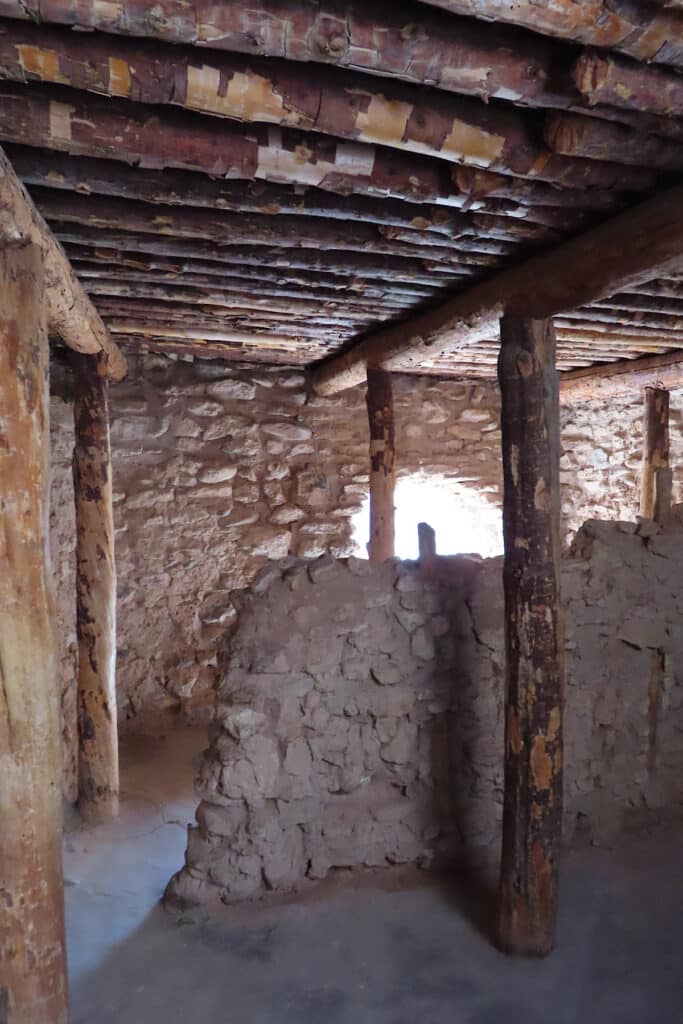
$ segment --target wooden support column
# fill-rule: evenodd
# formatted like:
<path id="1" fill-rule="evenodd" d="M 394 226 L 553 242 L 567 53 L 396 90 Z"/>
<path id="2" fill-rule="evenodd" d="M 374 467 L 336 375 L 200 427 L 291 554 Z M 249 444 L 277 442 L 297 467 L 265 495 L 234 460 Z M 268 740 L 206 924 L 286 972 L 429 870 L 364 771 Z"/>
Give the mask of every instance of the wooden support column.
<path id="1" fill-rule="evenodd" d="M 116 638 L 116 589 L 108 403 L 107 365 L 105 357 L 73 353 L 75 437 L 73 471 L 76 512 L 77 612 L 78 652 L 79 809 L 86 820 L 97 822 L 110 819 L 118 814 L 119 779 L 115 678 Z"/>
<path id="2" fill-rule="evenodd" d="M 366 397 L 370 434 L 370 531 L 369 556 L 372 561 L 381 562 L 394 556 L 394 493 L 395 479 L 394 472 L 395 442 L 392 381 L 390 373 L 381 369 L 367 367 L 367 393 Z"/>
<path id="3" fill-rule="evenodd" d="M 0 248 L 0 1019 L 7 1024 L 66 1024 L 68 1014 L 61 851 L 62 829 L 61 786 L 61 733 L 53 603 L 48 548 L 49 445 L 48 344 L 43 260 L 40 246 L 20 243 Z"/>
<path id="4" fill-rule="evenodd" d="M 501 348 L 498 369 L 502 403 L 502 433 L 504 484 L 504 572 L 506 659 L 505 778 L 502 857 L 499 894 L 498 936 L 501 947 L 512 954 L 545 955 L 553 948 L 557 897 L 557 875 L 562 813 L 563 642 L 559 600 L 559 402 L 552 321 L 505 317 L 501 322 Z"/>
<path id="5" fill-rule="evenodd" d="M 656 387 L 646 387 L 644 401 L 643 459 L 641 477 L 640 516 L 653 519 L 656 505 L 662 506 L 662 495 L 657 496 L 657 482 L 661 481 L 659 490 L 665 490 L 668 478 L 666 473 L 659 472 L 669 468 L 669 391 Z"/>

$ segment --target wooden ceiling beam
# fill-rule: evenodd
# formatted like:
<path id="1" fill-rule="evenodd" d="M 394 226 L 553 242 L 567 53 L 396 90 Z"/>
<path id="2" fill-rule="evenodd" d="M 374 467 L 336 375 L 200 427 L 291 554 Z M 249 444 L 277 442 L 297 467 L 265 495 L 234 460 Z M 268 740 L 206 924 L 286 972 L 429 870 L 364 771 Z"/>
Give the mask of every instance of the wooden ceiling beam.
<path id="1" fill-rule="evenodd" d="M 664 118 L 679 118 L 683 113 L 683 79 L 680 74 L 659 66 L 643 65 L 608 54 L 587 50 L 579 56 L 572 68 L 572 77 L 576 86 L 590 106 L 604 104 L 633 111 L 647 111 Z"/>
<path id="2" fill-rule="evenodd" d="M 466 290 L 437 307 L 404 322 L 370 334 L 345 353 L 313 370 L 313 383 L 319 394 L 330 394 L 363 381 L 367 365 L 379 365 L 396 370 L 417 366 L 497 334 L 497 324 L 504 313 L 541 319 L 580 307 L 682 266 L 683 262 L 683 186 L 676 186 L 615 217 L 596 228 Z"/>
<path id="3" fill-rule="evenodd" d="M 466 235 L 518 240 L 546 241 L 559 232 L 575 231 L 585 220 L 588 211 L 548 207 L 531 207 L 500 200 L 478 200 L 463 193 L 462 206 L 467 205 L 467 212 L 443 206 L 390 199 L 377 200 L 366 196 L 338 196 L 319 189 L 268 184 L 264 182 L 214 180 L 196 172 L 160 171 L 130 167 L 113 161 L 71 156 L 53 151 L 9 144 L 4 147 L 18 176 L 30 187 L 140 201 L 153 205 L 184 206 L 238 213 L 254 213 L 271 216 L 285 214 L 355 221 L 409 230 L 436 232 L 449 239 Z"/>
<path id="4" fill-rule="evenodd" d="M 336 137 L 285 127 L 255 124 L 239 125 L 225 118 L 218 133 L 213 119 L 184 110 L 152 106 L 38 85 L 28 87 L 6 82 L 0 88 L 0 139 L 86 156 L 96 156 L 149 166 L 196 170 L 215 176 L 315 185 L 327 191 L 399 197 L 417 201 L 447 202 L 454 189 L 448 180 L 449 161 L 360 141 L 347 133 L 340 118 Z M 553 155 L 539 140 L 540 126 L 513 111 L 487 109 L 482 103 L 463 99 L 457 102 L 469 105 L 461 120 L 441 127 L 453 136 L 453 155 L 460 163 L 572 189 L 645 190 L 653 185 L 657 176 L 643 169 Z"/>
<path id="5" fill-rule="evenodd" d="M 118 252 L 185 259 L 192 262 L 212 261 L 231 266 L 239 265 L 275 269 L 312 271 L 335 275 L 352 275 L 373 280 L 399 281 L 406 284 L 435 285 L 457 284 L 476 275 L 479 269 L 462 265 L 448 266 L 420 257 L 419 249 L 414 258 L 344 251 L 326 253 L 312 249 L 288 249 L 264 246 L 228 246 L 221 248 L 213 243 L 194 240 L 191 247 L 185 242 L 161 235 L 144 235 L 64 224 L 54 226 L 54 232 L 69 252 L 82 250 L 84 246 L 91 247 L 94 252 L 111 254 L 112 260 Z"/>
<path id="6" fill-rule="evenodd" d="M 355 222 L 344 224 L 334 220 L 295 216 L 239 215 L 193 208 L 162 208 L 132 201 L 87 197 L 44 190 L 32 190 L 34 200 L 45 218 L 53 223 L 82 225 L 86 227 L 210 241 L 219 246 L 252 245 L 280 246 L 286 249 L 310 249 L 370 252 L 401 257 L 423 257 L 448 266 L 459 263 L 477 267 L 495 266 L 499 256 L 513 254 L 518 248 L 514 242 L 467 238 L 442 245 L 443 236 L 415 231 L 396 240 L 391 235 L 399 229 L 382 230 L 374 225 Z"/>
<path id="7" fill-rule="evenodd" d="M 677 172 L 683 170 L 683 147 L 680 141 L 669 140 L 653 135 L 643 135 L 619 124 L 609 123 L 579 114 L 551 113 L 546 116 L 544 134 L 551 151 L 568 157 L 599 161 L 612 161 L 619 164 L 652 168 L 665 172 Z"/>
<path id="8" fill-rule="evenodd" d="M 36 208 L 26 190 L 17 177 L 4 153 L 0 149 L 0 244 L 9 245 L 27 240 L 39 246 L 43 252 L 48 326 L 50 331 L 60 336 L 66 345 L 76 351 L 88 354 L 103 353 L 106 360 L 108 376 L 114 380 L 121 380 L 127 372 L 126 359 L 112 340 L 103 322 L 73 271 L 62 248 Z"/>
<path id="9" fill-rule="evenodd" d="M 395 77 L 407 66 L 395 57 L 382 65 L 383 80 L 347 70 L 207 51 L 103 35 L 91 36 L 86 49 L 78 35 L 63 29 L 9 21 L 0 25 L 0 69 L 3 79 L 25 83 L 37 81 L 152 105 L 170 105 L 212 116 L 291 127 L 437 157 L 449 161 L 507 170 L 524 176 L 537 174 L 541 155 L 530 119 L 507 106 L 481 105 L 476 84 L 484 65 L 474 66 L 473 55 L 461 42 L 457 52 L 468 66 L 449 64 L 451 86 L 458 81 L 466 97 L 404 84 Z M 494 92 L 525 107 L 586 110 L 569 75 L 567 53 L 548 54 L 551 44 L 523 37 L 534 53 L 531 64 L 494 30 L 497 44 L 487 46 L 488 78 L 501 76 L 503 80 Z M 606 108 L 608 120 L 623 119 L 642 134 L 658 130 L 659 124 L 637 112 Z M 544 173 L 561 179 L 565 171 L 562 161 L 547 157 Z M 674 131 L 670 117 L 663 119 L 665 133 Z M 604 110 L 594 106 L 589 113 L 596 119 Z M 678 139 L 683 138 L 683 124 L 678 124 Z"/>
<path id="10" fill-rule="evenodd" d="M 540 4 L 535 0 L 517 0 L 513 5 L 507 0 L 423 0 L 429 5 L 456 14 L 523 27 L 548 36 L 585 44 L 617 50 L 642 61 L 651 61 L 683 68 L 683 17 L 681 10 L 671 10 L 644 0 L 582 0 L 578 3 L 568 0 Z"/>
<path id="11" fill-rule="evenodd" d="M 576 403 L 590 401 L 602 401 L 606 399 L 632 394 L 646 387 L 658 387 L 672 390 L 683 387 L 683 349 L 669 353 L 616 362 L 603 366 L 592 366 L 563 373 L 560 378 L 560 397 L 564 403 Z"/>

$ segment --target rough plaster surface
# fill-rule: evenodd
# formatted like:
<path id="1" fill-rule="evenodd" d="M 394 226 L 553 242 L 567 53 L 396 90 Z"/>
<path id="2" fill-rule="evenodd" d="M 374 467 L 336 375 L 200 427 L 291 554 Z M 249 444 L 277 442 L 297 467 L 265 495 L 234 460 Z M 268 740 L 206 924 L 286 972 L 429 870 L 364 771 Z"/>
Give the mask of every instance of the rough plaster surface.
<path id="1" fill-rule="evenodd" d="M 173 879 L 168 895 L 177 902 L 236 901 L 272 890 L 293 890 L 307 879 L 324 879 L 333 868 L 378 867 L 411 861 L 430 868 L 464 856 L 489 859 L 498 846 L 502 807 L 504 653 L 501 560 L 444 559 L 428 576 L 415 563 L 388 562 L 381 566 L 323 556 L 314 562 L 291 559 L 263 568 L 250 589 L 234 596 L 239 618 L 226 644 L 211 744 L 199 768 L 197 826 L 190 827 L 185 868 Z M 589 522 L 579 533 L 562 569 L 562 599 L 566 617 L 565 838 L 578 834 L 602 840 L 617 835 L 627 812 L 671 807 L 683 800 L 683 629 L 683 527 Z"/>
<path id="2" fill-rule="evenodd" d="M 200 721 L 209 714 L 215 682 L 218 643 L 233 615 L 228 592 L 246 585 L 268 560 L 291 554 L 314 559 L 326 551 L 341 557 L 351 551 L 351 522 L 368 490 L 367 420 L 362 388 L 326 400 L 309 395 L 301 372 L 279 369 L 235 369 L 209 362 L 190 364 L 149 356 L 133 363 L 128 381 L 110 388 L 118 586 L 118 693 L 121 730 L 159 731 L 178 721 Z M 398 374 L 395 379 L 398 474 L 430 473 L 477 490 L 496 506 L 501 498 L 497 391 L 492 388 Z M 563 410 L 563 502 L 566 531 L 575 530 L 586 517 L 631 518 L 638 504 L 637 483 L 641 441 L 640 399 Z M 71 463 L 72 421 L 70 404 L 55 396 L 52 403 L 53 429 L 52 541 L 64 701 L 66 792 L 74 796 L 74 738 L 75 624 Z M 681 465 L 680 413 L 672 400 L 674 465 Z"/>

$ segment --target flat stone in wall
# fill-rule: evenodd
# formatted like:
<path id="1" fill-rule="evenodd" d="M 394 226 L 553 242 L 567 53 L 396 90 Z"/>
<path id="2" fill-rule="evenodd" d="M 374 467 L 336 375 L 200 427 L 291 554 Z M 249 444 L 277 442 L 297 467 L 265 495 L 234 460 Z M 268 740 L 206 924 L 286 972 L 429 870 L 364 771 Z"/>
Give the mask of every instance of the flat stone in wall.
<path id="1" fill-rule="evenodd" d="M 504 653 L 501 560 L 443 559 L 437 571 L 424 576 L 414 563 L 388 562 L 381 566 L 324 556 L 313 562 L 291 558 L 261 570 L 251 589 L 232 596 L 238 615 L 221 658 L 217 721 L 199 771 L 197 826 L 190 828 L 185 867 L 172 881 L 168 894 L 173 902 L 236 901 L 272 890 L 290 891 L 337 868 L 376 867 L 409 862 L 427 867 L 496 852 L 502 811 Z M 626 815 L 648 808 L 669 809 L 683 800 L 681 730 L 683 723 L 683 635 L 679 626 L 683 599 L 683 526 L 589 523 L 583 528 L 562 568 L 562 596 L 566 615 L 565 838 L 578 833 L 601 840 L 617 834 Z"/>

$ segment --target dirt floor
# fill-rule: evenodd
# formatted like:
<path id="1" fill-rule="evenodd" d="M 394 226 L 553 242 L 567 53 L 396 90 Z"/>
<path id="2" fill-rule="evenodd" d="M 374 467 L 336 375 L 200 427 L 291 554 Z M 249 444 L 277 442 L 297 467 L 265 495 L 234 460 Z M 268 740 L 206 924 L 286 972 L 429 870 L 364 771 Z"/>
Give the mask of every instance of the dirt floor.
<path id="1" fill-rule="evenodd" d="M 193 761 L 206 742 L 202 731 L 184 729 L 161 740 L 130 739 L 122 747 L 122 813 L 117 822 L 89 829 L 73 818 L 67 825 L 65 868 L 73 1024 L 399 1024 L 670 1024 L 683 1021 L 683 826 L 672 826 L 634 837 L 615 849 L 592 848 L 566 852 L 563 865 L 558 950 L 545 961 L 513 960 L 495 951 L 486 932 L 488 896 L 467 883 L 452 886 L 420 876 L 402 876 L 401 885 L 368 883 L 325 886 L 302 901 L 225 910 L 219 918 L 173 918 L 158 903 L 170 875 L 182 864 L 187 824 L 194 819 Z"/>

